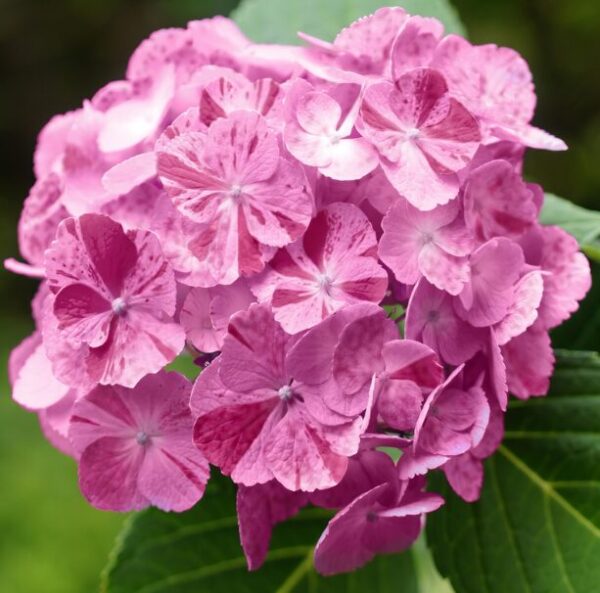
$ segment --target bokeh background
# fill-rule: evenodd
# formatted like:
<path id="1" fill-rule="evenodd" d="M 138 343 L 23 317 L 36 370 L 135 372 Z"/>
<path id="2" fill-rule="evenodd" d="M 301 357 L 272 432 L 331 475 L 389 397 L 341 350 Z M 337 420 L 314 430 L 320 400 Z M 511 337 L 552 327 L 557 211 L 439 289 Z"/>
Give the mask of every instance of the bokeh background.
<path id="1" fill-rule="evenodd" d="M 128 55 L 149 32 L 162 27 L 184 25 L 188 20 L 230 12 L 238 0 L 0 0 L 0 260 L 17 254 L 16 229 L 21 204 L 33 182 L 32 157 L 37 131 L 54 114 L 75 108 L 108 80 L 122 78 Z M 91 509 L 78 492 L 74 462 L 55 451 L 42 439 L 35 416 L 22 410 L 11 402 L 5 369 L 9 350 L 31 331 L 29 304 L 36 283 L 1 271 L 0 276 L 0 468 L 3 477 L 0 498 L 0 593 L 89 593 L 97 590 L 98 577 L 124 517 Z M 570 147 L 569 153 L 530 153 L 526 163 L 527 177 L 543 184 L 546 189 L 587 207 L 600 209 L 600 1 L 593 0 L 453 0 L 475 43 L 493 42 L 517 48 L 529 62 L 535 78 L 539 100 L 535 124 L 565 139 Z M 592 308 L 597 293 L 586 304 Z"/>

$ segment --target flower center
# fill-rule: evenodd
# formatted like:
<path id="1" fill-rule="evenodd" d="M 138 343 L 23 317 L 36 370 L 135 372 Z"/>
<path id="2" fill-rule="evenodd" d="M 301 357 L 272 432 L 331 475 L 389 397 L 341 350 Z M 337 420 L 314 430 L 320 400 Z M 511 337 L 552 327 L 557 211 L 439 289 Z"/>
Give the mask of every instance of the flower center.
<path id="1" fill-rule="evenodd" d="M 122 297 L 118 297 L 113 300 L 111 304 L 112 310 L 115 315 L 120 316 L 126 312 L 127 308 L 127 303 Z"/>
<path id="2" fill-rule="evenodd" d="M 241 185 L 232 185 L 232 186 L 229 193 L 230 198 L 235 202 L 239 201 L 239 199 L 242 193 L 243 189 Z"/>
<path id="3" fill-rule="evenodd" d="M 278 394 L 280 398 L 284 401 L 287 401 L 291 399 L 293 395 L 293 393 L 292 389 L 290 385 L 284 385 L 278 390 Z"/>
<path id="4" fill-rule="evenodd" d="M 149 441 L 150 440 L 150 436 L 144 431 L 139 431 L 136 435 L 136 442 L 141 446 L 145 446 Z"/>
<path id="5" fill-rule="evenodd" d="M 321 274 L 316 277 L 319 292 L 320 291 L 327 292 L 328 294 L 332 284 L 332 279 L 326 274 Z"/>
<path id="6" fill-rule="evenodd" d="M 440 317 L 440 312 L 436 310 L 432 310 L 428 312 L 427 317 L 427 321 L 431 323 L 434 323 L 438 321 Z"/>
<path id="7" fill-rule="evenodd" d="M 419 129 L 414 127 L 407 129 L 405 134 L 407 139 L 409 140 L 413 140 L 419 137 L 420 133 Z"/>

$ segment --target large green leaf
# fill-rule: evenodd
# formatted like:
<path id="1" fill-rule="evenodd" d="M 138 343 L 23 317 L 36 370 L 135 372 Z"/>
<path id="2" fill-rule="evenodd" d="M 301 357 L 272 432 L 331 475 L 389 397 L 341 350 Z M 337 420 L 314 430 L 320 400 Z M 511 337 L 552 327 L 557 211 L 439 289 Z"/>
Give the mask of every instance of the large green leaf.
<path id="1" fill-rule="evenodd" d="M 553 194 L 546 194 L 541 216 L 542 223 L 560 226 L 575 237 L 586 254 L 593 259 L 600 262 L 600 211 L 587 210 Z"/>
<path id="2" fill-rule="evenodd" d="M 300 31 L 330 41 L 334 38 L 341 29 L 361 17 L 367 15 L 384 6 L 397 4 L 380 0 L 246 0 L 231 14 L 233 18 L 247 35 L 258 42 L 295 44 L 300 43 L 296 33 Z M 447 32 L 465 34 L 464 28 L 451 4 L 446 0 L 406 0 L 396 3 L 405 8 L 409 13 L 435 17 L 444 23 Z"/>
<path id="3" fill-rule="evenodd" d="M 314 571 L 312 563 L 313 548 L 331 513 L 311 507 L 275 529 L 270 553 L 260 571 L 249 573 L 239 542 L 235 504 L 235 488 L 228 479 L 214 474 L 203 500 L 193 510 L 181 514 L 165 513 L 153 509 L 132 515 L 120 537 L 104 575 L 101 590 L 106 593 L 237 593 L 245 592 L 276 593 L 306 592 L 321 593 L 373 591 L 379 593 L 451 593 L 449 586 L 436 574 L 423 543 L 405 554 L 378 558 L 365 568 L 350 574 L 326 578 L 321 577 Z"/>
<path id="4" fill-rule="evenodd" d="M 594 353 L 563 352 L 560 356 L 549 397 L 523 401 L 512 401 L 507 414 L 506 437 L 500 449 L 486 464 L 485 484 L 480 501 L 470 505 L 462 502 L 451 492 L 439 475 L 432 486 L 445 495 L 448 504 L 429 517 L 427 532 L 438 570 L 450 579 L 457 593 L 589 593 L 600 590 L 600 419 L 600 358 Z"/>

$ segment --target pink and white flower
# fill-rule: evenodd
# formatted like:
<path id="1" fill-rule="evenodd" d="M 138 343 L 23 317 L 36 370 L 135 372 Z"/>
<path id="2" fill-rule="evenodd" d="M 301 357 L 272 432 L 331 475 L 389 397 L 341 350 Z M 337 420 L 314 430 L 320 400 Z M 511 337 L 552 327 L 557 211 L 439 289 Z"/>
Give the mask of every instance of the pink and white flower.
<path id="1" fill-rule="evenodd" d="M 356 125 L 361 135 L 374 144 L 381 155 L 381 165 L 391 183 L 412 205 L 421 210 L 430 210 L 455 198 L 458 194 L 459 182 L 456 173 L 468 165 L 480 142 L 480 135 L 477 121 L 461 103 L 451 96 L 443 76 L 436 70 L 423 68 L 413 70 L 402 75 L 394 84 L 387 82 L 376 83 L 366 89 Z"/>
<path id="2" fill-rule="evenodd" d="M 295 333 L 314 326 L 332 313 L 347 305 L 363 302 L 380 303 L 386 291 L 388 280 L 386 271 L 376 262 L 377 238 L 366 216 L 356 207 L 350 204 L 335 203 L 320 211 L 310 224 L 302 239 L 277 252 L 269 264 L 264 274 L 251 285 L 260 302 L 270 302 L 276 318 L 288 332 Z"/>

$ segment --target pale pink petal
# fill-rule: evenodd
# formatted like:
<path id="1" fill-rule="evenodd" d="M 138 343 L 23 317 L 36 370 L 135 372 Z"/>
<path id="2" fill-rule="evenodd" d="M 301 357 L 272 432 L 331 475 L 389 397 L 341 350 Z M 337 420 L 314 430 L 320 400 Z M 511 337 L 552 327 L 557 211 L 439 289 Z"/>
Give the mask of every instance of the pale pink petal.
<path id="1" fill-rule="evenodd" d="M 156 176 L 157 172 L 156 153 L 152 151 L 138 154 L 117 164 L 106 172 L 102 178 L 102 182 L 107 191 L 114 194 L 121 195 L 129 192 L 137 186 L 142 184 Z"/>
<path id="2" fill-rule="evenodd" d="M 28 409 L 37 410 L 48 408 L 56 403 L 66 396 L 70 388 L 56 379 L 52 371 L 51 364 L 46 355 L 44 346 L 39 335 L 34 333 L 32 345 L 37 344 L 20 364 L 18 369 L 13 369 L 11 381 L 13 386 L 12 391 L 12 396 L 15 401 Z M 11 354 L 11 365 L 14 365 L 14 358 Z"/>

